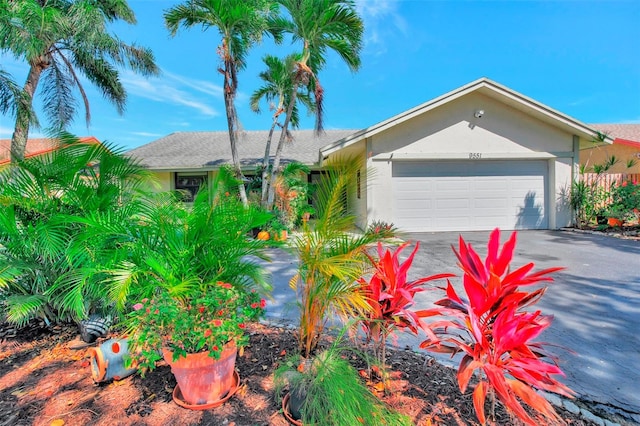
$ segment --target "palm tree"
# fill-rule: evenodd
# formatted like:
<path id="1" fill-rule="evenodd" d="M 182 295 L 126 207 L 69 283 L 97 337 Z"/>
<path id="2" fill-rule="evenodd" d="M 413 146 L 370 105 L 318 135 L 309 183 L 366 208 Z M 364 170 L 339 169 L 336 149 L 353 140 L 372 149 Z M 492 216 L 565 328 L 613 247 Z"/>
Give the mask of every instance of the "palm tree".
<path id="1" fill-rule="evenodd" d="M 23 89 L 29 107 L 42 78 L 43 109 L 55 129 L 64 129 L 73 119 L 76 111 L 73 90 L 78 88 L 85 108 L 87 126 L 90 121 L 90 111 L 88 98 L 78 74 L 83 75 L 97 87 L 107 99 L 115 105 L 119 113 L 123 113 L 126 100 L 126 92 L 119 78 L 117 67 L 127 66 L 136 72 L 146 75 L 153 75 L 159 73 L 150 50 L 125 43 L 107 31 L 107 25 L 120 20 L 132 24 L 136 22 L 134 14 L 125 0 L 101 0 L 87 1 L 57 0 L 53 1 L 31 0 L 0 0 L 0 50 L 23 60 L 29 65 L 29 71 Z M 12 137 L 11 156 L 13 162 L 23 159 L 31 118 L 30 110 L 18 103 L 14 132 Z"/>
<path id="2" fill-rule="evenodd" d="M 52 291 L 65 297 L 63 305 L 75 316 L 87 315 L 86 308 L 82 302 L 85 294 L 101 293 L 120 313 L 130 306 L 131 302 L 154 297 L 160 289 L 168 291 L 174 296 L 180 296 L 199 288 L 203 290 L 217 281 L 228 282 L 245 292 L 255 290 L 263 293 L 270 291 L 263 268 L 257 259 L 269 260 L 264 251 L 268 242 L 246 237 L 253 227 L 261 227 L 271 218 L 270 214 L 252 206 L 245 207 L 238 198 L 230 195 L 224 170 L 219 173 L 210 190 L 204 187 L 196 194 L 192 205 L 186 206 L 175 193 L 152 194 L 138 199 L 135 211 L 123 220 L 114 220 L 112 213 L 96 212 L 76 218 L 76 222 L 84 226 L 83 233 L 78 235 L 67 256 L 87 266 L 67 274 L 57 281 Z M 93 262 L 81 262 L 88 252 L 92 253 Z"/>
<path id="3" fill-rule="evenodd" d="M 353 71 L 358 70 L 360 63 L 359 53 L 362 45 L 363 23 L 356 10 L 354 0 L 277 0 L 288 12 L 290 19 L 282 18 L 277 22 L 283 31 L 291 34 L 294 42 L 301 41 L 303 45 L 302 54 L 296 65 L 295 76 L 280 137 L 275 155 L 267 203 L 268 207 L 273 205 L 275 194 L 275 184 L 279 171 L 282 149 L 286 139 L 288 126 L 291 119 L 299 86 L 309 84 L 313 87 L 316 107 L 316 120 L 315 129 L 317 133 L 322 132 L 324 91 L 319 80 L 318 73 L 325 64 L 327 50 L 333 50 L 347 65 Z"/>
<path id="4" fill-rule="evenodd" d="M 145 185 L 150 174 L 114 146 L 84 143 L 68 134 L 60 137 L 60 148 L 47 155 L 29 158 L 16 164 L 12 164 L 0 171 L 0 247 L 0 262 L 3 266 L 0 272 L 0 291 L 5 299 L 3 304 L 9 321 L 22 324 L 35 317 L 41 317 L 47 321 L 58 321 L 70 311 L 64 307 L 71 299 L 83 306 L 85 314 L 96 304 L 104 303 L 103 293 L 70 293 L 66 287 L 54 291 L 54 283 L 64 275 L 81 271 L 95 253 L 78 246 L 83 255 L 72 257 L 68 255 L 73 240 L 84 233 L 85 227 L 71 219 L 93 214 L 101 214 L 120 224 L 123 218 L 130 217 L 136 203 L 132 199 L 136 191 Z"/>
<path id="5" fill-rule="evenodd" d="M 296 63 L 299 59 L 299 55 L 291 54 L 284 58 L 284 60 L 272 55 L 266 55 L 263 60 L 268 69 L 258 74 L 265 84 L 256 90 L 250 98 L 251 109 L 255 112 L 260 112 L 260 101 L 264 99 L 270 103 L 270 109 L 274 111 L 271 125 L 266 144 L 262 167 L 262 182 L 261 205 L 266 206 L 268 189 L 269 161 L 272 138 L 276 126 L 280 125 L 278 121 L 281 115 L 285 110 L 285 106 L 289 104 L 289 100 L 295 77 L 294 69 Z M 308 90 L 297 91 L 296 100 L 303 104 L 310 111 L 315 111 L 315 106 Z M 297 105 L 293 106 L 290 122 L 292 127 L 297 129 L 299 122 L 299 114 Z"/>
<path id="6" fill-rule="evenodd" d="M 239 182 L 239 191 L 241 199 L 244 205 L 248 204 L 237 147 L 239 124 L 235 103 L 238 85 L 238 72 L 244 68 L 246 57 L 251 46 L 255 43 L 260 41 L 262 37 L 270 28 L 269 21 L 274 17 L 277 10 L 276 4 L 269 0 L 188 0 L 183 4 L 175 6 L 166 11 L 164 15 L 166 26 L 174 37 L 181 25 L 187 29 L 196 26 L 200 26 L 205 30 L 211 27 L 217 28 L 221 37 L 221 43 L 216 50 L 221 60 L 221 67 L 217 70 L 223 74 L 223 90 L 232 159 L 236 178 Z M 274 32 L 274 36 L 278 39 L 278 35 Z"/>
<path id="7" fill-rule="evenodd" d="M 29 98 L 15 82 L 10 74 L 1 68 L 0 69 L 0 114 L 9 114 L 15 117 L 17 113 L 20 104 L 29 115 L 29 119 L 32 124 L 37 124 L 37 123 L 31 109 L 31 103 Z"/>
<path id="8" fill-rule="evenodd" d="M 316 220 L 305 224 L 301 233 L 292 240 L 294 250 L 299 258 L 298 273 L 290 280 L 290 285 L 296 293 L 300 314 L 299 345 L 302 355 L 307 357 L 313 353 L 322 334 L 328 317 L 333 314 L 346 319 L 360 316 L 370 308 L 365 294 L 357 280 L 362 276 L 367 267 L 366 249 L 379 240 L 395 236 L 391 234 L 384 235 L 369 229 L 366 233 L 353 233 L 356 217 L 348 213 L 346 196 L 353 191 L 356 173 L 360 166 L 355 159 L 343 159 L 328 165 L 315 193 Z"/>

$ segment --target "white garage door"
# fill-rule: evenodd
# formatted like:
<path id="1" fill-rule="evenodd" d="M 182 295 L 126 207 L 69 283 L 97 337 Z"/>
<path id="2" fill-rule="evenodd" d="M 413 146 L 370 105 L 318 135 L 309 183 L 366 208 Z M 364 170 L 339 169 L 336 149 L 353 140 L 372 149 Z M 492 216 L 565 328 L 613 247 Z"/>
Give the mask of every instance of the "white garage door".
<path id="1" fill-rule="evenodd" d="M 548 176 L 546 161 L 484 161 L 393 162 L 393 223 L 401 229 L 408 231 L 440 231 L 489 230 L 499 227 L 503 229 L 548 229 L 548 216 L 545 192 Z"/>

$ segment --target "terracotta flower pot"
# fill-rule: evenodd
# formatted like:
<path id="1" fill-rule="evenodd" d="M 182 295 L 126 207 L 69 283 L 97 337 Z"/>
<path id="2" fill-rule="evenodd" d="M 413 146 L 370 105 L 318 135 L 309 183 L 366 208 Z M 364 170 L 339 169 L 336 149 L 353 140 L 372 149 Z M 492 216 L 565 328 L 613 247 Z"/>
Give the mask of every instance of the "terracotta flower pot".
<path id="1" fill-rule="evenodd" d="M 290 402 L 291 394 L 287 393 L 284 397 L 282 402 L 283 408 L 283 413 L 286 419 L 292 424 L 296 426 L 303 426 L 302 422 L 300 419 L 301 416 L 298 413 L 297 417 L 293 414 L 291 412 Z"/>
<path id="2" fill-rule="evenodd" d="M 234 373 L 237 349 L 234 341 L 224 347 L 219 360 L 208 356 L 208 352 L 189 354 L 185 357 L 180 357 L 177 361 L 173 361 L 173 352 L 168 349 L 163 349 L 163 355 L 166 362 L 171 366 L 171 370 L 175 377 L 183 399 L 188 405 L 200 405 L 211 404 L 224 398 L 230 391 L 235 384 Z"/>

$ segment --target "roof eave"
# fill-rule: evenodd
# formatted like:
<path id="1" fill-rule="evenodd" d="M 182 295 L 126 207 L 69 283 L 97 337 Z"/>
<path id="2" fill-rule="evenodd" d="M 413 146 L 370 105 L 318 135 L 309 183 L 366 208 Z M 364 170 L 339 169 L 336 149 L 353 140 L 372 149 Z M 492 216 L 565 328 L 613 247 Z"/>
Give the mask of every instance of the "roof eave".
<path id="1" fill-rule="evenodd" d="M 356 143 L 363 139 L 370 137 L 389 128 L 432 110 L 470 93 L 485 88 L 495 93 L 513 100 L 546 116 L 554 119 L 565 126 L 570 128 L 581 137 L 590 138 L 596 138 L 602 134 L 595 129 L 571 117 L 487 78 L 483 77 L 426 102 L 381 122 L 353 134 L 320 149 L 320 161 L 332 154 Z M 604 134 L 603 143 L 613 144 L 613 138 Z"/>

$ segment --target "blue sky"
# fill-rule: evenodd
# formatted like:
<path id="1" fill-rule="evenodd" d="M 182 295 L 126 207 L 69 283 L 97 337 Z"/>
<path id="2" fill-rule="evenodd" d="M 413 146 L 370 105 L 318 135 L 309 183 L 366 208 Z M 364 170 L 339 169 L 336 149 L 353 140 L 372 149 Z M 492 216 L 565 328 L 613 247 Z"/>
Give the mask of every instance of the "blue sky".
<path id="1" fill-rule="evenodd" d="M 622 1 L 495 1 L 359 0 L 358 6 L 365 23 L 365 40 L 360 71 L 352 74 L 336 56 L 331 56 L 319 76 L 325 90 L 325 129 L 356 129 L 365 128 L 481 77 L 486 77 L 586 123 L 640 123 L 640 2 L 636 0 Z M 172 0 L 128 0 L 138 19 L 137 26 L 119 25 L 113 29 L 123 40 L 151 47 L 162 70 L 161 77 L 146 79 L 123 70 L 121 78 L 129 94 L 126 113 L 122 116 L 87 83 L 92 113 L 91 126 L 87 129 L 80 112 L 71 131 L 81 136 L 91 135 L 128 149 L 136 147 L 177 131 L 227 130 L 216 49 L 220 38 L 214 29 L 203 32 L 198 28 L 180 31 L 175 38 L 170 38 L 163 24 L 163 11 L 179 2 Z M 263 44 L 253 49 L 246 68 L 240 75 L 237 105 L 241 123 L 245 130 L 268 129 L 271 119 L 266 104 L 261 115 L 251 112 L 248 106 L 249 95 L 261 84 L 256 75 L 263 70 L 262 57 L 268 53 L 283 56 L 300 48 L 287 42 L 277 47 L 266 39 Z M 22 85 L 27 67 L 6 56 L 0 56 L 1 65 Z M 0 116 L 0 138 L 11 137 L 13 122 L 9 117 Z M 311 128 L 314 120 L 307 116 L 300 127 Z M 40 132 L 32 129 L 31 136 L 38 137 Z"/>

